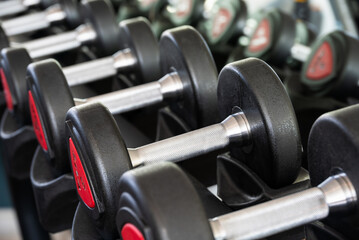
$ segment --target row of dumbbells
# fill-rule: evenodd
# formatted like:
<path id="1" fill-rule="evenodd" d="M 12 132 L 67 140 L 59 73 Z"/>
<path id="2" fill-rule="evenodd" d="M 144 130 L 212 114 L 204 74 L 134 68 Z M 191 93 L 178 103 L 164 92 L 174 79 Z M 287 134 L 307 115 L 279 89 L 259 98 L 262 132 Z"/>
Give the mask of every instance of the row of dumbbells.
<path id="1" fill-rule="evenodd" d="M 114 24 L 112 37 L 101 32 L 104 28 L 98 26 L 95 12 L 108 6 L 102 0 L 82 3 L 89 20 L 83 33 L 94 42 L 99 54 L 108 55 L 113 51 L 120 50 L 114 55 L 85 63 L 62 68 L 54 59 L 31 63 L 33 58 L 39 58 L 34 52 L 45 52 L 44 56 L 56 53 L 47 49 L 63 49 L 65 45 L 78 46 L 79 35 L 71 34 L 52 37 L 57 42 L 50 42 L 49 38 L 38 40 L 37 44 L 23 44 L 24 49 L 7 49 L 2 51 L 2 79 L 8 109 L 15 114 L 18 123 L 26 125 L 32 122 L 34 132 L 42 149 L 37 149 L 32 162 L 31 175 L 38 209 L 44 223 L 56 218 L 54 211 L 70 212 L 77 206 L 76 195 L 69 195 L 75 188 L 70 182 L 75 181 L 78 194 L 82 201 L 77 211 L 73 226 L 73 239 L 89 238 L 82 227 L 84 223 L 102 237 L 112 239 L 121 235 L 123 239 L 233 239 L 265 237 L 284 230 L 327 217 L 330 209 L 349 210 L 356 208 L 355 165 L 355 119 L 357 107 L 351 107 L 329 114 L 319 119 L 312 129 L 308 147 L 308 160 L 312 184 L 319 184 L 323 177 L 334 176 L 318 188 L 306 190 L 302 193 L 212 219 L 209 224 L 196 192 L 187 176 L 178 168 L 169 164 L 160 164 L 129 171 L 130 169 L 165 161 L 177 162 L 229 147 L 232 159 L 245 163 L 250 169 L 272 188 L 286 187 L 296 180 L 301 166 L 302 150 L 298 125 L 291 102 L 280 80 L 270 66 L 255 58 L 232 63 L 223 68 L 218 78 L 215 62 L 203 37 L 191 27 L 182 27 L 166 31 L 158 43 L 148 21 L 142 18 L 122 21 L 118 27 Z M 128 112 L 163 102 L 192 129 L 201 128 L 178 136 L 133 149 L 127 149 L 126 137 L 121 135 L 112 114 Z M 289 56 L 302 60 L 312 56 L 302 72 L 309 85 L 323 81 L 316 86 L 328 87 L 335 92 L 339 89 L 345 98 L 354 96 L 333 85 L 333 81 L 355 84 L 347 75 L 352 73 L 352 66 L 333 67 L 334 58 L 325 63 L 324 71 L 320 59 L 338 49 L 334 42 L 346 41 L 351 43 L 346 59 L 355 57 L 356 39 L 340 33 L 333 33 L 318 41 L 313 50 L 294 44 L 288 47 Z M 84 99 L 74 98 L 70 87 L 117 75 L 119 71 L 132 72 L 146 84 Z M 276 49 L 282 41 L 272 41 L 271 25 L 276 26 L 269 16 L 282 13 L 276 11 L 268 14 L 260 21 L 245 52 L 260 55 Z M 48 184 L 56 183 L 57 189 L 49 187 L 37 174 L 46 170 L 44 162 L 48 162 L 52 178 L 48 179 Z M 336 146 L 342 141 L 348 141 L 346 146 L 329 156 L 325 149 Z M 344 225 L 355 234 L 356 224 L 347 223 L 350 214 L 344 213 Z M 106 51 L 110 46 L 103 38 L 119 41 L 115 50 Z M 61 220 L 53 220 L 53 231 L 62 230 Z M 58 200 L 53 197 L 67 196 L 61 199 L 63 209 L 52 205 Z M 296 211 L 299 203 L 304 211 Z M 52 47 L 48 48 L 43 43 L 48 43 Z M 283 215 L 276 213 L 276 209 L 280 210 Z M 213 124 L 222 119 L 221 123 Z M 71 169 L 74 177 L 70 176 Z"/>

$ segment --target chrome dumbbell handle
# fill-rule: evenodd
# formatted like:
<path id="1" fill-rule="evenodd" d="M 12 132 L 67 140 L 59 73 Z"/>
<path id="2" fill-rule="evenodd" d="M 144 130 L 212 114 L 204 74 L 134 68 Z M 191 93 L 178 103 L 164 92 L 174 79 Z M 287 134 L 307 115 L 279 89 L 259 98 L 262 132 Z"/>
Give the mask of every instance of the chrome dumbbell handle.
<path id="1" fill-rule="evenodd" d="M 96 32 L 90 24 L 85 24 L 80 26 L 74 30 L 52 36 L 39 39 L 23 43 L 21 46 L 27 49 L 29 53 L 32 58 L 38 58 L 70 50 L 75 49 L 79 47 L 83 44 L 95 40 L 97 36 Z"/>
<path id="2" fill-rule="evenodd" d="M 349 209 L 357 200 L 357 196 L 354 188 L 348 177 L 342 173 L 329 178 L 317 187 L 313 188 L 287 196 L 238 211 L 227 214 L 210 220 L 211 227 L 216 240 L 229 239 L 259 239 L 318 220 L 322 219 L 328 216 L 330 212 L 338 210 Z"/>
<path id="3" fill-rule="evenodd" d="M 183 87 L 181 81 L 176 73 L 171 73 L 173 74 L 168 74 L 164 77 L 157 81 L 126 89 L 113 92 L 106 94 L 101 95 L 86 99 L 75 99 L 75 104 L 80 105 L 86 103 L 99 102 L 106 106 L 110 111 L 111 113 L 116 114 L 137 109 L 158 103 L 162 102 L 165 98 L 174 97 L 179 97 L 182 92 Z"/>
<path id="4" fill-rule="evenodd" d="M 113 76 L 114 76 L 122 69 L 129 69 L 137 63 L 137 59 L 132 53 L 130 49 L 126 49 L 119 51 L 112 56 L 99 59 L 63 68 L 63 71 L 66 77 L 69 86 L 74 86 L 83 84 Z"/>
<path id="5" fill-rule="evenodd" d="M 232 142 L 236 142 L 238 144 L 244 144 L 250 141 L 250 128 L 244 114 L 240 112 L 230 116 L 220 123 L 167 139 L 134 149 L 128 149 L 132 164 L 135 167 L 140 165 L 144 165 L 167 161 L 177 162 L 183 160 L 226 147 Z"/>
<path id="6" fill-rule="evenodd" d="M 50 27 L 51 23 L 54 22 L 64 20 L 66 17 L 66 15 L 59 4 L 55 4 L 44 11 L 34 13 L 4 21 L 3 21 L 1 25 L 5 32 L 7 36 L 12 36 L 43 29 Z"/>
<path id="7" fill-rule="evenodd" d="M 311 48 L 307 46 L 300 44 L 297 43 L 293 45 L 291 49 L 291 54 L 292 58 L 301 62 L 305 62 L 308 59 L 311 52 Z"/>
<path id="8" fill-rule="evenodd" d="M 40 0 L 8 0 L 6 1 L 0 2 L 0 17 L 8 16 L 11 15 L 19 13 L 27 10 L 28 7 L 39 4 L 40 2 Z"/>

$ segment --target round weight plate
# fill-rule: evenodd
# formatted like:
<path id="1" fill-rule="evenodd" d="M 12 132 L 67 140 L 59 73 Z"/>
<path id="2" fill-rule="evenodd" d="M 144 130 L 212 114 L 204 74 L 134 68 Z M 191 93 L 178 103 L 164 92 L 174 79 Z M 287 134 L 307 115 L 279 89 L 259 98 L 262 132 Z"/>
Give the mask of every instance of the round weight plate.
<path id="1" fill-rule="evenodd" d="M 86 1 L 82 2 L 83 17 L 93 26 L 97 35 L 95 46 L 97 49 L 97 53 L 101 56 L 107 56 L 112 54 L 119 50 L 120 46 L 119 43 L 120 37 L 118 24 L 116 22 L 115 15 L 112 8 L 111 4 L 106 0 L 95 0 L 91 1 Z"/>
<path id="2" fill-rule="evenodd" d="M 57 173 L 62 174 L 70 171 L 70 167 L 66 153 L 67 149 L 65 145 L 65 130 L 64 125 L 66 113 L 74 104 L 73 98 L 64 75 L 60 66 L 55 60 L 45 60 L 29 65 L 27 72 L 28 89 L 32 96 L 33 100 L 29 99 L 30 107 L 30 111 L 33 122 L 34 130 L 39 129 L 37 136 L 40 143 L 45 153 L 46 153 Z M 33 119 L 40 119 L 37 122 Z"/>
<path id="3" fill-rule="evenodd" d="M 79 9 L 78 1 L 76 0 L 59 0 L 59 4 L 60 4 L 62 9 L 65 13 L 66 17 L 66 23 L 69 27 L 70 29 L 74 28 L 78 26 L 83 22 L 83 18 L 82 17 L 81 12 Z"/>
<path id="4" fill-rule="evenodd" d="M 5 48 L 9 47 L 10 46 L 8 37 L 7 36 L 5 32 L 1 26 L 0 24 L 0 51 Z"/>
<path id="5" fill-rule="evenodd" d="M 157 239 L 161 240 L 166 239 L 176 240 L 185 239 L 213 239 L 213 235 L 207 218 L 200 199 L 194 187 L 189 179 L 186 175 L 179 167 L 172 163 L 167 162 L 136 169 L 129 171 L 122 176 L 120 180 L 118 192 L 122 193 L 119 206 L 116 220 L 119 233 L 122 233 L 122 238 L 126 234 L 139 235 L 146 236 L 145 239 Z M 137 220 L 141 219 L 142 224 Z M 123 200 L 125 196 L 126 201 Z"/>
<path id="6" fill-rule="evenodd" d="M 342 68 L 344 59 L 343 58 L 345 51 L 346 46 L 345 41 L 345 35 L 341 32 L 337 31 L 324 36 L 315 43 L 309 56 L 301 71 L 301 80 L 302 84 L 312 92 L 319 92 L 319 91 L 323 94 L 328 92 L 328 88 L 324 89 L 331 82 L 336 79 L 340 69 Z"/>
<path id="7" fill-rule="evenodd" d="M 359 119 L 359 105 L 355 105 L 341 109 L 322 115 L 314 124 L 310 133 L 308 144 L 308 164 L 312 186 L 316 186 L 329 177 L 341 171 L 346 173 L 353 185 L 357 193 L 359 193 L 359 166 L 358 162 L 359 150 L 359 127 L 358 123 Z M 359 205 L 356 206 L 356 211 L 351 211 L 351 215 L 345 215 L 345 219 L 337 217 L 335 217 L 335 221 L 344 221 L 343 226 L 355 226 L 358 231 L 359 227 Z"/>
<path id="8" fill-rule="evenodd" d="M 160 54 L 162 73 L 165 74 L 176 71 L 178 73 L 183 85 L 182 100 L 176 102 L 171 105 L 172 110 L 184 119 L 192 129 L 194 129 L 218 122 L 217 98 L 216 91 L 218 81 L 217 74 L 217 69 L 210 51 L 202 36 L 193 28 L 188 26 L 184 26 L 165 31 L 160 40 Z"/>
<path id="9" fill-rule="evenodd" d="M 218 89 L 218 97 L 220 114 L 223 119 L 232 113 L 234 107 L 238 107 L 243 111 L 247 118 L 251 129 L 251 145 L 246 147 L 239 147 L 234 144 L 231 145 L 231 154 L 235 157 L 244 162 L 262 178 L 269 185 L 274 188 L 281 187 L 291 183 L 295 180 L 301 165 L 301 159 L 302 149 L 299 130 L 295 114 L 290 100 L 282 83 L 277 75 L 270 66 L 261 60 L 253 58 L 240 61 L 227 65 L 220 73 Z"/>
<path id="10" fill-rule="evenodd" d="M 6 98 L 7 106 L 12 105 L 8 102 L 12 100 L 13 109 L 8 109 L 13 112 L 18 121 L 22 124 L 30 123 L 30 117 L 27 93 L 26 72 L 27 66 L 33 62 L 26 49 L 22 48 L 5 48 L 1 53 L 0 60 L 1 58 L 1 65 L 4 72 L 4 79 L 2 79 L 3 83 L 7 84 L 9 92 L 9 98 Z"/>
<path id="11" fill-rule="evenodd" d="M 157 40 L 151 28 L 149 21 L 142 17 L 132 19 L 128 20 L 125 20 L 120 23 L 120 33 L 121 39 L 119 40 L 121 49 L 129 48 L 136 58 L 137 62 L 134 72 L 137 78 L 146 82 L 150 82 L 159 79 L 160 75 L 160 61 L 159 48 Z"/>
<path id="12" fill-rule="evenodd" d="M 66 141 L 69 142 L 69 149 L 72 167 L 77 186 L 78 193 L 93 219 L 98 220 L 98 228 L 104 232 L 113 234 L 117 228 L 114 225 L 116 212 L 118 187 L 117 181 L 123 173 L 132 168 L 132 164 L 128 154 L 127 148 L 121 136 L 120 131 L 114 119 L 108 109 L 99 103 L 95 103 L 74 107 L 69 110 L 66 117 L 67 133 Z"/>

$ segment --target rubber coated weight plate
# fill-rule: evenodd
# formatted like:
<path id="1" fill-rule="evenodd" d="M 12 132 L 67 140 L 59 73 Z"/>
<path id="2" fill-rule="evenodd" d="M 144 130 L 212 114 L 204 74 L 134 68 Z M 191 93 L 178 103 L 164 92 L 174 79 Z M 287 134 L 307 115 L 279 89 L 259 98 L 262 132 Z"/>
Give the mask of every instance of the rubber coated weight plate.
<path id="1" fill-rule="evenodd" d="M 88 1 L 82 2 L 83 14 L 84 18 L 91 23 L 97 33 L 97 37 L 95 45 L 97 49 L 97 53 L 101 56 L 105 56 L 110 55 L 116 52 L 120 47 L 119 43 L 120 37 L 118 25 L 116 22 L 115 15 L 112 8 L 111 3 L 106 0 L 90 0 Z"/>
<path id="2" fill-rule="evenodd" d="M 178 72 L 183 84 L 183 89 L 182 100 L 171 105 L 171 109 L 185 120 L 189 125 L 193 129 L 209 125 L 218 122 L 218 116 L 216 90 L 218 81 L 218 77 L 217 69 L 210 51 L 202 36 L 193 28 L 188 26 L 184 26 L 165 31 L 162 35 L 160 42 L 160 56 L 162 69 L 162 73 L 166 74 L 174 71 Z"/>
<path id="3" fill-rule="evenodd" d="M 69 27 L 70 28 L 74 28 L 81 24 L 83 22 L 83 18 L 82 17 L 81 12 L 79 9 L 78 1 L 76 0 L 59 0 L 59 5 L 60 3 L 61 7 L 65 13 L 66 17 L 66 23 Z"/>
<path id="4" fill-rule="evenodd" d="M 273 188 L 284 186 L 293 182 L 297 176 L 301 163 L 301 157 L 302 149 L 299 130 L 294 111 L 291 102 L 281 81 L 274 71 L 264 61 L 253 58 L 249 58 L 244 60 L 227 65 L 220 73 L 218 89 L 218 96 L 220 115 L 223 119 L 232 113 L 234 107 L 239 107 L 243 111 L 247 118 L 250 126 L 252 142 L 250 146 L 239 148 L 232 144 L 231 149 L 232 155 L 245 163 Z"/>
<path id="5" fill-rule="evenodd" d="M 0 60 L 1 58 L 1 65 L 4 72 L 5 79 L 2 81 L 6 81 L 8 86 L 13 104 L 13 112 L 17 120 L 21 123 L 25 124 L 30 122 L 30 117 L 28 101 L 27 93 L 26 76 L 26 69 L 28 65 L 32 63 L 32 60 L 28 53 L 26 49 L 22 48 L 5 48 L 1 53 Z"/>
<path id="6" fill-rule="evenodd" d="M 316 186 L 332 175 L 342 171 L 348 176 L 358 194 L 359 190 L 359 166 L 358 162 L 359 150 L 359 105 L 355 105 L 341 109 L 322 115 L 314 124 L 310 133 L 308 144 L 308 164 L 312 186 Z M 359 231 L 359 207 L 356 203 L 356 211 L 351 211 L 342 217 L 333 215 L 332 221 L 336 227 L 340 227 L 345 234 L 351 234 L 352 230 L 356 232 L 355 237 Z"/>
<path id="7" fill-rule="evenodd" d="M 162 240 L 166 239 L 175 240 L 189 239 L 187 240 L 213 239 L 213 235 L 200 200 L 197 193 L 191 182 L 183 171 L 173 163 L 160 163 L 155 165 L 145 167 L 132 170 L 126 173 L 121 177 L 118 191 L 121 193 L 119 209 L 117 216 L 118 233 L 122 233 L 123 240 L 125 234 L 135 234 L 137 229 L 145 239 L 155 239 Z M 137 219 L 141 219 L 143 223 L 144 227 L 139 224 Z M 127 197 L 127 201 L 121 201 L 123 196 Z M 129 230 L 128 223 L 133 226 Z"/>
<path id="8" fill-rule="evenodd" d="M 137 77 L 145 82 L 150 82 L 156 80 L 160 77 L 160 59 L 158 42 L 151 28 L 149 21 L 142 17 L 121 21 L 120 26 L 120 49 L 130 48 L 132 53 L 134 54 L 137 60 L 135 71 L 133 71 Z"/>
<path id="9" fill-rule="evenodd" d="M 84 182 L 89 184 L 90 189 L 82 191 L 83 196 L 81 196 L 82 201 L 92 210 L 91 214 L 93 218 L 98 220 L 97 225 L 105 233 L 114 234 L 116 230 L 114 225 L 115 219 L 118 191 L 116 182 L 122 174 L 132 168 L 132 165 L 128 153 L 127 148 L 121 136 L 120 131 L 110 112 L 99 103 L 81 105 L 69 110 L 66 117 L 67 131 L 67 136 L 70 136 L 74 145 L 72 151 L 73 153 L 77 152 L 78 158 L 74 159 L 73 154 L 70 155 L 74 172 L 81 172 L 80 165 L 83 167 L 84 175 L 75 176 L 76 182 Z M 87 132 L 82 129 L 100 129 L 96 131 Z M 78 189 L 79 194 L 82 189 Z"/>
<path id="10" fill-rule="evenodd" d="M 65 152 L 66 152 L 65 139 L 64 140 L 65 132 L 64 124 L 66 114 L 69 108 L 74 106 L 73 98 L 64 75 L 59 64 L 53 60 L 46 60 L 29 65 L 27 72 L 28 89 L 31 91 L 35 106 L 37 110 L 42 125 L 33 127 L 39 129 L 42 127 L 43 133 L 46 141 L 47 149 L 43 149 L 52 163 L 54 168 L 60 173 L 69 172 L 70 168 Z M 63 156 L 63 159 L 54 159 L 56 156 Z M 39 136 L 38 139 L 40 142 Z"/>
<path id="11" fill-rule="evenodd" d="M 5 48 L 9 47 L 9 40 L 5 32 L 1 26 L 0 24 L 0 51 Z"/>

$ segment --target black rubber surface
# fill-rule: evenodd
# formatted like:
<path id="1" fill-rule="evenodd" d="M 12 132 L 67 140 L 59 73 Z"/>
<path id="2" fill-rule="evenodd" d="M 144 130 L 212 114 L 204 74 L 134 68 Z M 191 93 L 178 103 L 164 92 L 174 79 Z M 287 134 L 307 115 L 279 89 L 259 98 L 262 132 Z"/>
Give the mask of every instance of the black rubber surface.
<path id="1" fill-rule="evenodd" d="M 74 104 L 73 98 L 65 77 L 59 64 L 53 60 L 45 60 L 40 62 L 34 63 L 29 66 L 27 72 L 27 76 L 28 88 L 32 93 L 42 124 L 48 148 L 48 151 L 45 151 L 53 165 L 54 169 L 59 173 L 70 172 L 70 167 L 69 162 L 66 154 L 64 154 L 67 150 L 64 137 L 65 135 L 65 129 L 64 125 L 66 113 Z"/>
<path id="2" fill-rule="evenodd" d="M 179 167 L 172 163 L 161 163 L 132 170 L 126 173 L 121 177 L 119 185 L 119 192 L 122 193 L 119 199 L 119 206 L 116 220 L 119 233 L 126 223 L 130 223 L 137 227 L 141 232 L 145 239 L 172 240 L 176 240 L 189 239 L 187 240 L 213 239 L 211 229 L 200 199 L 194 187 L 189 179 L 186 175 Z"/>
<path id="3" fill-rule="evenodd" d="M 171 104 L 171 109 L 185 120 L 190 127 L 194 129 L 212 124 L 218 122 L 217 98 L 216 91 L 218 80 L 218 74 L 214 60 L 209 49 L 202 36 L 193 28 L 188 26 L 184 26 L 165 31 L 162 35 L 160 41 L 160 54 L 162 71 L 163 75 L 176 71 L 179 75 L 183 85 L 182 99 Z"/>
<path id="4" fill-rule="evenodd" d="M 83 21 L 83 17 L 79 8 L 79 1 L 77 0 L 58 0 L 60 5 L 61 5 L 62 10 L 65 12 L 66 18 L 66 23 L 70 29 L 74 28 L 81 24 Z"/>
<path id="5" fill-rule="evenodd" d="M 160 78 L 161 71 L 160 66 L 160 58 L 158 42 L 151 28 L 150 22 L 146 19 L 142 17 L 126 20 L 120 22 L 120 49 L 130 48 L 137 60 L 137 64 L 136 64 L 133 72 L 138 79 L 144 82 L 149 82 L 157 80 Z"/>
<path id="6" fill-rule="evenodd" d="M 250 125 L 252 142 L 250 146 L 242 147 L 235 144 L 231 144 L 231 154 L 245 163 L 252 169 L 269 185 L 274 188 L 282 187 L 293 182 L 297 176 L 301 163 L 301 159 L 302 149 L 299 130 L 293 107 L 284 87 L 281 81 L 271 67 L 261 60 L 253 58 L 248 59 L 228 64 L 220 73 L 218 89 L 218 99 L 221 118 L 224 119 L 232 113 L 234 107 L 239 107 L 244 112 Z"/>
<path id="7" fill-rule="evenodd" d="M 359 193 L 359 166 L 358 162 L 359 150 L 359 105 L 355 105 L 330 112 L 321 116 L 314 124 L 310 133 L 308 144 L 308 162 L 311 182 L 315 187 L 329 177 L 342 171 L 348 176 L 354 187 L 357 193 Z M 355 209 L 341 215 L 332 214 L 332 225 L 346 235 L 350 234 L 357 237 L 359 232 L 359 207 L 357 203 Z"/>
<path id="8" fill-rule="evenodd" d="M 115 53 L 120 47 L 119 42 L 120 36 L 119 32 L 119 28 L 115 18 L 115 14 L 113 10 L 112 4 L 106 0 L 92 0 L 87 1 L 82 1 L 82 13 L 85 20 L 91 24 L 94 28 L 97 34 L 97 38 L 95 41 L 94 45 L 97 51 L 96 51 L 99 56 L 106 56 Z"/>
<path id="9" fill-rule="evenodd" d="M 1 51 L 0 61 L 1 59 L 1 67 L 3 68 L 12 98 L 14 107 L 13 113 L 17 120 L 22 124 L 29 124 L 31 121 L 27 94 L 26 73 L 27 66 L 32 63 L 32 59 L 29 55 L 27 50 L 23 48 L 8 48 Z"/>
<path id="10" fill-rule="evenodd" d="M 132 164 L 125 143 L 121 136 L 120 131 L 114 119 L 108 109 L 98 103 L 80 106 L 70 109 L 66 116 L 67 134 L 67 142 L 70 136 L 77 150 L 81 162 L 84 168 L 91 190 L 95 203 L 95 207 L 91 208 L 87 207 L 89 213 L 96 222 L 97 227 L 100 229 L 102 235 L 106 238 L 112 239 L 116 232 L 116 228 L 114 224 L 116 212 L 116 207 L 119 194 L 118 187 L 118 181 L 121 175 L 132 168 Z"/>

